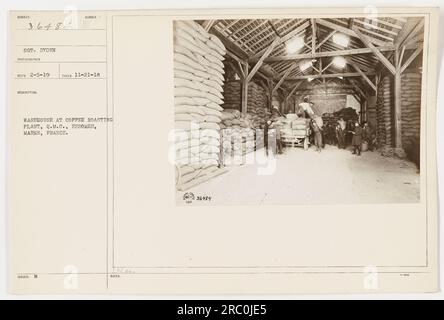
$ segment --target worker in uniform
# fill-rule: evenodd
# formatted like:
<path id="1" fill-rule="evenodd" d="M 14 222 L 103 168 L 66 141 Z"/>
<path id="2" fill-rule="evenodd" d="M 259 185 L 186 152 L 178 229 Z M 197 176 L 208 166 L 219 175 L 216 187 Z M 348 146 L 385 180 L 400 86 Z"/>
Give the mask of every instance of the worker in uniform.
<path id="1" fill-rule="evenodd" d="M 349 132 L 352 134 L 352 144 L 354 149 L 353 150 L 352 154 L 356 154 L 359 156 L 361 155 L 362 135 L 362 128 L 359 124 L 356 120 L 354 130 Z"/>
<path id="2" fill-rule="evenodd" d="M 338 144 L 338 148 L 341 149 L 345 149 L 345 137 L 346 127 L 346 123 L 342 117 L 338 121 L 338 123 L 336 127 L 336 133 Z"/>
<path id="3" fill-rule="evenodd" d="M 267 156 L 268 156 L 269 146 L 269 130 L 271 125 L 271 121 L 269 120 L 265 122 L 264 129 L 264 148 Z"/>
<path id="4" fill-rule="evenodd" d="M 374 134 L 372 129 L 367 122 L 363 122 L 363 126 L 362 131 L 363 131 L 362 135 L 363 141 L 366 141 L 368 145 L 368 149 L 373 152 L 376 138 Z"/>
<path id="5" fill-rule="evenodd" d="M 276 150 L 277 154 L 282 154 L 283 152 L 283 144 L 281 134 L 281 126 L 279 123 L 275 122 L 271 124 L 270 128 L 272 128 L 276 141 Z"/>
<path id="6" fill-rule="evenodd" d="M 352 144 L 353 135 L 352 133 L 354 130 L 355 126 L 355 122 L 353 120 L 349 120 L 346 122 L 345 139 L 345 146 L 349 145 L 347 144 Z"/>
<path id="7" fill-rule="evenodd" d="M 321 152 L 322 146 L 322 135 L 320 127 L 319 127 L 317 122 L 313 119 L 312 121 L 311 119 L 311 126 L 313 131 L 314 137 L 314 143 L 316 147 L 316 151 Z"/>

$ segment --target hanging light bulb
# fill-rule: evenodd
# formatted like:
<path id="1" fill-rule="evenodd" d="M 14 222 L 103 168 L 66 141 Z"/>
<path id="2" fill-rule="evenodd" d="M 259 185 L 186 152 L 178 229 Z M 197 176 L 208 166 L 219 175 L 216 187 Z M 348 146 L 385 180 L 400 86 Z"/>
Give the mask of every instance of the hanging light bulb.
<path id="1" fill-rule="evenodd" d="M 304 45 L 304 40 L 302 37 L 298 36 L 297 37 L 293 37 L 293 38 L 286 42 L 286 49 L 288 53 L 289 54 L 293 54 L 300 50 Z"/>
<path id="2" fill-rule="evenodd" d="M 302 62 L 299 66 L 301 71 L 304 71 L 310 68 L 311 66 L 312 68 L 313 62 L 310 60 Z"/>
<path id="3" fill-rule="evenodd" d="M 335 67 L 341 69 L 345 68 L 346 64 L 347 64 L 346 59 L 341 56 L 338 56 L 333 58 L 333 63 Z"/>
<path id="4" fill-rule="evenodd" d="M 332 38 L 333 42 L 343 47 L 348 47 L 350 39 L 347 35 L 340 33 L 335 33 Z"/>

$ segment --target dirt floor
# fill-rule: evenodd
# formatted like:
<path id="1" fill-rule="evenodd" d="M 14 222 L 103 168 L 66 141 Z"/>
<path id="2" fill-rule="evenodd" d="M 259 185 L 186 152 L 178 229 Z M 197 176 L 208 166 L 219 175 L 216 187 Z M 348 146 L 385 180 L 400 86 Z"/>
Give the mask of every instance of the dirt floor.
<path id="1" fill-rule="evenodd" d="M 315 204 L 391 203 L 411 203 L 419 201 L 419 175 L 414 164 L 410 162 L 381 156 L 379 153 L 367 151 L 360 156 L 353 155 L 350 150 L 340 150 L 333 146 L 327 146 L 319 153 L 312 147 L 305 151 L 301 148 L 287 148 L 283 155 L 277 155 L 275 168 L 271 163 L 268 172 L 263 164 L 246 164 L 239 166 L 228 167 L 228 172 L 193 188 L 187 191 L 193 192 L 196 196 L 211 196 L 211 205 L 251 205 L 272 204 L 276 205 Z M 177 204 L 183 203 L 183 192 L 177 192 Z"/>

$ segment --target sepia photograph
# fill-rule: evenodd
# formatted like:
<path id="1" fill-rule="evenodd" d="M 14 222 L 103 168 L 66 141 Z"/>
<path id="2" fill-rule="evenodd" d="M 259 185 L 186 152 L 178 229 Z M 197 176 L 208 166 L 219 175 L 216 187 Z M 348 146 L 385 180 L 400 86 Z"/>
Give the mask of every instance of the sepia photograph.
<path id="1" fill-rule="evenodd" d="M 99 295 L 202 296 L 267 296 L 352 294 L 437 293 L 440 287 L 439 269 L 438 162 L 442 126 L 438 110 L 442 81 L 437 82 L 442 59 L 439 41 L 439 9 L 434 7 L 337 7 L 317 7 L 196 9 L 72 10 L 11 10 L 7 15 L 7 102 L 6 233 L 8 295 Z M 223 315 L 220 304 L 213 312 L 188 303 L 176 304 L 173 315 Z M 238 316 L 251 316 L 255 308 L 237 308 Z"/>
<path id="2" fill-rule="evenodd" d="M 177 20 L 173 21 L 174 51 L 174 162 L 177 205 L 305 205 L 418 203 L 420 199 L 421 116 L 426 110 L 422 108 L 424 16 L 370 15 L 357 16 L 251 19 L 207 20 Z"/>

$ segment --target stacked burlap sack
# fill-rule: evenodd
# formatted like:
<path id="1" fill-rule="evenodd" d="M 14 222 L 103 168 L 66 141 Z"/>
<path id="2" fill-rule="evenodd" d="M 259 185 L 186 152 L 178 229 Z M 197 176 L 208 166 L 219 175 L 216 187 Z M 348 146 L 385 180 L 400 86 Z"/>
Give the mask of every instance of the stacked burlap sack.
<path id="1" fill-rule="evenodd" d="M 287 114 L 284 119 L 280 121 L 281 125 L 281 135 L 285 137 L 287 136 L 291 136 L 293 135 L 292 122 L 293 121 L 299 118 L 298 117 L 296 114 Z"/>
<path id="2" fill-rule="evenodd" d="M 291 121 L 292 135 L 295 136 L 306 136 L 309 125 L 310 119 L 302 118 L 296 118 L 298 119 L 294 119 Z"/>
<path id="3" fill-rule="evenodd" d="M 247 112 L 254 128 L 262 128 L 271 113 L 267 108 L 267 98 L 264 89 L 254 82 L 250 82 L 248 87 L 247 108 Z M 240 80 L 230 80 L 225 83 L 224 90 L 224 100 L 223 109 L 230 109 L 241 110 L 241 104 L 242 92 Z"/>
<path id="4" fill-rule="evenodd" d="M 378 93 L 376 104 L 377 122 L 377 137 L 378 143 L 381 147 L 385 145 L 392 146 L 392 135 L 393 123 L 392 110 L 394 106 L 393 97 L 392 83 L 389 77 L 387 76 L 379 82 Z"/>
<path id="5" fill-rule="evenodd" d="M 224 91 L 224 101 L 223 108 L 226 109 L 230 109 L 241 110 L 241 84 L 240 80 L 226 80 L 224 87 L 223 85 Z"/>
<path id="6" fill-rule="evenodd" d="M 267 98 L 264 89 L 256 83 L 253 82 L 249 84 L 248 91 L 247 109 L 247 113 L 251 115 L 254 128 L 263 128 L 267 120 L 271 116 L 271 112 L 267 107 Z"/>
<path id="7" fill-rule="evenodd" d="M 242 115 L 239 110 L 227 109 L 222 111 L 221 121 L 222 137 L 222 141 L 224 156 L 224 162 L 227 164 L 232 162 L 232 156 L 242 156 L 255 150 L 255 132 L 253 128 L 252 118 L 250 114 Z"/>
<path id="8" fill-rule="evenodd" d="M 215 36 L 208 33 L 197 23 L 193 21 L 175 21 L 174 26 L 174 91 L 175 99 L 176 159 L 179 169 L 179 184 L 185 184 L 208 175 L 217 170 L 220 163 L 220 126 L 222 113 L 224 73 L 224 66 L 223 62 L 226 51 L 221 41 Z"/>
<path id="9" fill-rule="evenodd" d="M 410 72 L 406 72 L 402 75 L 401 86 L 401 108 L 402 130 L 402 138 L 403 146 L 412 142 L 420 137 L 420 124 L 421 102 L 421 79 L 422 75 L 420 73 Z"/>

